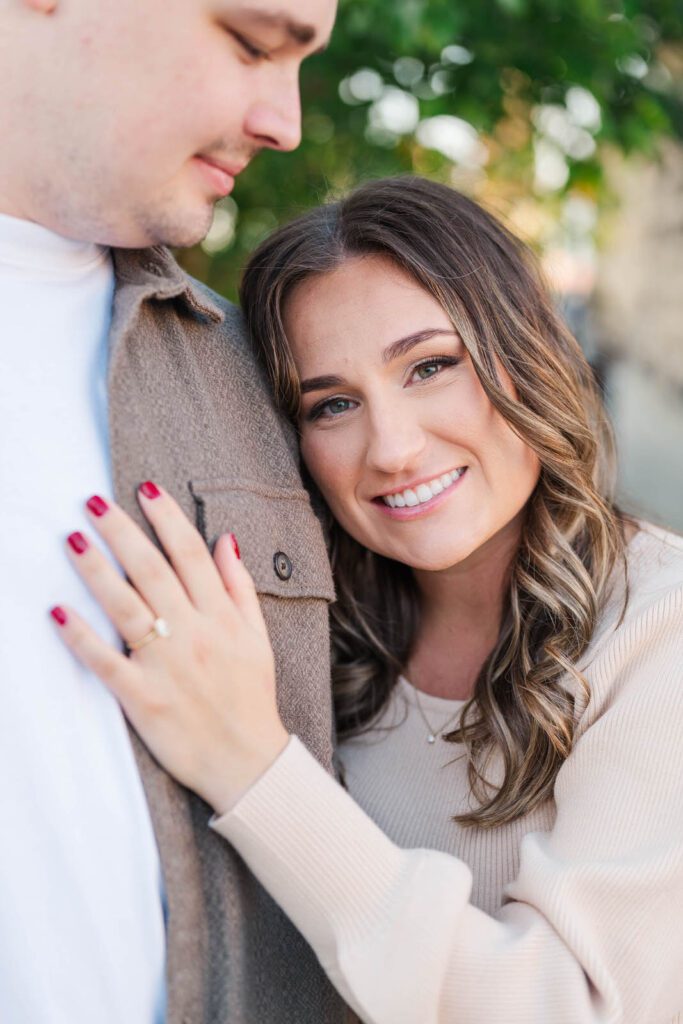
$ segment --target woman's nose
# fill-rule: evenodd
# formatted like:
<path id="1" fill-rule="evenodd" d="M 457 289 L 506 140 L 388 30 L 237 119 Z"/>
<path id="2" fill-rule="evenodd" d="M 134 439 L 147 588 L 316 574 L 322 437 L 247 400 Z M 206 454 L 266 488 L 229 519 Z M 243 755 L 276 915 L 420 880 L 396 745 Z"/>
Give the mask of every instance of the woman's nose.
<path id="1" fill-rule="evenodd" d="M 415 468 L 425 446 L 425 433 L 420 423 L 403 410 L 375 414 L 371 419 L 366 454 L 366 461 L 369 468 L 385 474 L 404 473 Z"/>

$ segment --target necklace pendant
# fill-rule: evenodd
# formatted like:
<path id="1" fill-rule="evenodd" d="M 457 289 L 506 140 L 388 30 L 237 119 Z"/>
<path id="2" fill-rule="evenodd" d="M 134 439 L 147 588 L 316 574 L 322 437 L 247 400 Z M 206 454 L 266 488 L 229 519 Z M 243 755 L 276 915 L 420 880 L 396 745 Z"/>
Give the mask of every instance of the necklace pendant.
<path id="1" fill-rule="evenodd" d="M 434 734 L 430 733 L 427 737 L 427 742 L 430 744 L 434 744 L 436 740 L 436 736 Z"/>

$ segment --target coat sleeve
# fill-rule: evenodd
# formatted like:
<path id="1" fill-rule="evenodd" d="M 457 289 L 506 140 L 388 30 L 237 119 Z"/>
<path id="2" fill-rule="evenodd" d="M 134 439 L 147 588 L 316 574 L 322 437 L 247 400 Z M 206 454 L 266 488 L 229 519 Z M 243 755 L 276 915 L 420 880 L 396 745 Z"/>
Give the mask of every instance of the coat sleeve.
<path id="1" fill-rule="evenodd" d="M 496 918 L 470 904 L 471 873 L 462 860 L 436 851 L 400 849 L 391 842 L 294 737 L 279 758 L 231 812 L 211 825 L 231 842 L 311 944 L 333 984 L 366 1024 L 668 1024 L 683 1007 L 683 591 L 674 591 L 625 629 L 618 630 L 591 672 L 592 694 L 574 748 L 555 781 L 556 822 L 551 832 L 528 834 L 522 842 L 519 871 Z"/>

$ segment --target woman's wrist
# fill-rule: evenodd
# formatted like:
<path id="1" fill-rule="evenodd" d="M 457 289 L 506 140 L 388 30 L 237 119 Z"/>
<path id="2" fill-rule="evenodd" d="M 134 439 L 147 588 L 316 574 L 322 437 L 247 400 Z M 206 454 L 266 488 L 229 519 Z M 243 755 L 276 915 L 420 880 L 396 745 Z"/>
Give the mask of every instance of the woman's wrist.
<path id="1" fill-rule="evenodd" d="M 239 755 L 234 749 L 227 751 L 227 756 L 220 757 L 197 789 L 213 809 L 216 817 L 220 817 L 232 810 L 249 789 L 265 774 L 287 746 L 291 736 L 280 721 L 276 726 L 247 745 Z"/>

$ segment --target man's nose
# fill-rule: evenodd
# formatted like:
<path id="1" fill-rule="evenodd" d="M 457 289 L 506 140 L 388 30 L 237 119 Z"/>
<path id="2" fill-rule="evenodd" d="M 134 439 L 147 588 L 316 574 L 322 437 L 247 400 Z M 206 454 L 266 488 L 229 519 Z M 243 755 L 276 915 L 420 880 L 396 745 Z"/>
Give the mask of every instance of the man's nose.
<path id="1" fill-rule="evenodd" d="M 369 468 L 385 474 L 407 473 L 418 469 L 418 464 L 425 447 L 426 439 L 421 425 L 404 410 L 397 410 L 377 412 L 371 416 L 366 455 L 366 460 Z"/>
<path id="2" fill-rule="evenodd" d="M 270 83 L 268 92 L 255 99 L 249 108 L 245 124 L 246 133 L 257 143 L 259 148 L 270 148 L 282 151 L 290 151 L 296 149 L 301 141 L 301 106 L 298 73 L 295 75 L 279 76 Z"/>

